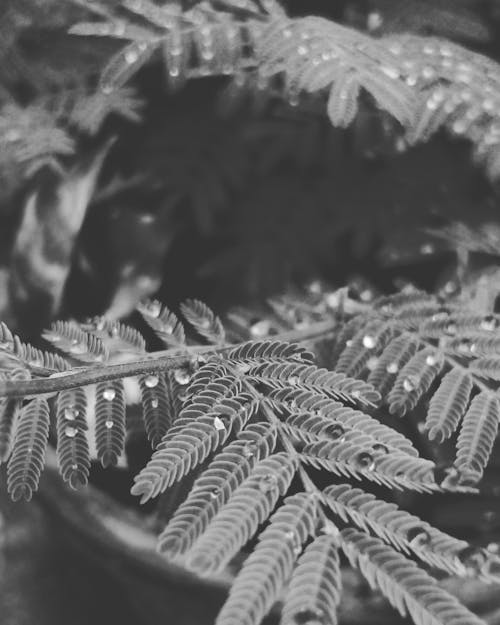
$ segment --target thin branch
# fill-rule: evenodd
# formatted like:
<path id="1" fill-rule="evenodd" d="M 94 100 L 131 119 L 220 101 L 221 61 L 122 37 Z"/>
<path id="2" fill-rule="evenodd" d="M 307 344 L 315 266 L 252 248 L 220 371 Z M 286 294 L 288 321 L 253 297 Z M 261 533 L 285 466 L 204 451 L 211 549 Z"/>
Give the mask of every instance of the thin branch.
<path id="1" fill-rule="evenodd" d="M 55 393 L 64 390 L 72 389 L 97 383 L 103 381 L 108 381 L 174 369 L 188 364 L 198 356 L 208 354 L 213 355 L 222 354 L 234 348 L 238 344 L 219 347 L 209 346 L 191 346 L 181 349 L 177 348 L 153 353 L 146 358 L 125 363 L 104 365 L 53 374 L 51 377 L 24 381 L 0 381 L 0 397 L 21 398 Z M 336 320 L 311 325 L 308 329 L 298 330 L 292 330 L 265 338 L 268 340 L 278 340 L 293 343 L 312 343 L 333 336 Z"/>

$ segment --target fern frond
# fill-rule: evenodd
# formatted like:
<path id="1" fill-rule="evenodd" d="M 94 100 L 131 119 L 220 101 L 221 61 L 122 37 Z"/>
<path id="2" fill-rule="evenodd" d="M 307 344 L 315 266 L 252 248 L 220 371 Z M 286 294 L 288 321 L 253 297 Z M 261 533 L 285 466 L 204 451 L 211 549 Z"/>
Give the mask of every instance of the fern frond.
<path id="1" fill-rule="evenodd" d="M 147 436 L 153 449 L 156 448 L 177 417 L 180 411 L 181 403 L 179 397 L 179 388 L 176 384 L 172 372 L 168 371 L 164 374 L 158 373 L 152 373 L 139 377 L 139 383 L 141 398 L 142 412 Z"/>
<path id="2" fill-rule="evenodd" d="M 101 340 L 93 335 L 86 332 L 79 327 L 76 323 L 68 321 L 55 321 L 50 328 L 42 333 L 43 338 L 64 353 L 84 363 L 104 362 L 108 359 L 108 354 Z"/>
<path id="3" fill-rule="evenodd" d="M 339 357 L 335 367 L 336 371 L 350 377 L 359 377 L 371 359 L 381 353 L 394 334 L 394 328 L 390 322 L 388 323 L 381 320 L 375 320 L 375 322 L 369 323 L 353 336 L 349 344 L 342 352 Z"/>
<path id="4" fill-rule="evenodd" d="M 417 565 L 378 540 L 354 529 L 341 530 L 341 540 L 342 548 L 352 566 L 360 569 L 372 588 L 381 590 L 393 607 L 397 609 L 402 616 L 410 615 L 416 625 L 484 625 L 483 621 L 468 610 L 455 598 L 437 585 L 436 580 L 420 569 Z"/>
<path id="5" fill-rule="evenodd" d="M 388 392 L 392 387 L 400 371 L 415 354 L 418 346 L 418 341 L 413 337 L 403 334 L 391 340 L 378 358 L 376 365 L 371 371 L 367 379 L 368 382 L 373 385 L 382 396 L 386 396 Z"/>
<path id="6" fill-rule="evenodd" d="M 221 570 L 238 551 L 255 533 L 259 525 L 268 519 L 279 498 L 285 495 L 298 466 L 297 460 L 288 454 L 282 452 L 273 455 L 257 463 L 249 477 L 238 487 L 229 500 L 212 520 L 204 534 L 198 539 L 187 555 L 187 565 L 198 573 L 205 575 Z"/>
<path id="7" fill-rule="evenodd" d="M 207 305 L 200 301 L 195 299 L 189 299 L 181 304 L 181 311 L 184 316 L 200 335 L 204 337 L 208 342 L 217 345 L 225 344 L 225 331 L 221 321 Z"/>
<path id="8" fill-rule="evenodd" d="M 438 489 L 434 477 L 434 463 L 427 460 L 406 455 L 384 454 L 377 453 L 372 447 L 357 444 L 355 440 L 320 441 L 305 446 L 301 451 L 301 457 L 307 464 L 324 469 L 339 476 L 352 477 L 359 480 L 366 479 L 391 488 L 414 490 L 418 492 L 426 492 Z M 359 442 L 364 442 L 360 436 Z"/>
<path id="9" fill-rule="evenodd" d="M 305 550 L 299 559 L 290 581 L 282 610 L 281 625 L 292 625 L 315 622 L 337 625 L 337 608 L 340 602 L 342 586 L 340 566 L 338 539 L 330 535 L 324 535 L 316 538 Z"/>
<path id="10" fill-rule="evenodd" d="M 216 456 L 204 472 L 195 482 L 187 498 L 176 511 L 173 517 L 160 536 L 158 545 L 161 552 L 168 553 L 169 557 L 176 557 L 186 552 L 203 533 L 212 519 L 240 485 L 250 474 L 256 463 L 270 455 L 274 449 L 276 442 L 276 429 L 264 423 L 258 423 L 249 425 L 239 433 L 238 437 Z"/>
<path id="11" fill-rule="evenodd" d="M 317 521 L 317 499 L 310 494 L 301 493 L 285 498 L 284 504 L 272 515 L 269 526 L 261 533 L 257 546 L 245 562 L 230 590 L 229 596 L 216 621 L 216 625 L 229 625 L 237 622 L 243 625 L 256 625 L 261 621 L 271 608 L 292 572 L 295 562 L 306 540 L 315 533 Z"/>
<path id="12" fill-rule="evenodd" d="M 413 552 L 424 562 L 453 574 L 466 575 L 466 570 L 459 556 L 468 545 L 465 541 L 456 539 L 437 529 L 417 517 L 402 510 L 395 504 L 379 500 L 373 495 L 345 484 L 327 487 L 323 492 L 326 503 L 334 513 L 339 515 L 345 523 L 354 522 L 358 527 L 367 532 L 372 532 L 398 550 L 408 554 Z"/>
<path id="13" fill-rule="evenodd" d="M 371 405 L 376 404 L 380 399 L 378 392 L 370 385 L 362 381 L 347 377 L 341 373 L 337 373 L 312 365 L 289 363 L 272 363 L 259 366 L 251 370 L 250 378 L 277 388 L 296 387 L 306 390 L 311 390 L 331 398 L 341 399 L 355 403 L 357 401 Z"/>
<path id="14" fill-rule="evenodd" d="M 472 379 L 467 371 L 458 368 L 451 370 L 444 376 L 438 389 L 431 399 L 425 422 L 425 426 L 428 431 L 429 438 L 438 442 L 442 442 L 451 436 L 456 429 L 467 408 L 473 387 Z"/>
<path id="15" fill-rule="evenodd" d="M 96 317 L 83 324 L 80 324 L 83 330 L 96 336 L 103 344 L 111 356 L 123 352 L 128 352 L 136 354 L 146 353 L 146 343 L 144 338 L 141 333 L 134 328 L 114 320 L 110 320 L 103 317 Z"/>
<path id="16" fill-rule="evenodd" d="M 108 382 L 100 382 L 96 385 L 95 396 L 95 428 L 97 455 L 103 467 L 108 467 L 116 464 L 124 449 L 125 437 L 125 424 L 126 410 L 124 390 L 122 379 Z"/>
<path id="17" fill-rule="evenodd" d="M 142 502 L 155 496 L 186 475 L 202 462 L 225 442 L 232 432 L 238 433 L 254 413 L 257 405 L 253 397 L 245 393 L 241 393 L 233 398 L 226 398 L 218 403 L 216 409 L 205 413 L 194 422 L 189 422 L 173 436 L 163 440 L 147 465 L 135 479 L 135 483 L 131 494 L 142 495 Z"/>
<path id="18" fill-rule="evenodd" d="M 500 381 L 500 356 L 492 356 L 475 359 L 470 365 L 469 368 L 472 373 L 479 376 L 479 377 L 486 378 L 497 381 Z"/>
<path id="19" fill-rule="evenodd" d="M 33 494 L 38 488 L 39 479 L 45 463 L 45 456 L 48 440 L 50 419 L 49 414 L 49 407 L 47 401 L 42 398 L 35 398 L 22 409 L 17 423 L 12 452 L 7 467 L 7 481 L 8 491 L 13 501 L 23 499 L 27 501 L 31 500 Z"/>
<path id="20" fill-rule="evenodd" d="M 442 353 L 431 347 L 418 351 L 407 363 L 399 373 L 397 377 L 394 385 L 388 396 L 389 409 L 392 414 L 397 414 L 402 417 L 408 410 L 413 409 L 423 395 L 430 387 L 432 383 L 439 373 L 444 363 L 444 361 Z"/>
<path id="21" fill-rule="evenodd" d="M 457 443 L 457 455 L 454 465 L 461 475 L 478 480 L 481 476 L 488 462 L 496 436 L 500 415 L 500 403 L 496 396 L 487 392 L 482 392 L 473 399 L 464 417 Z"/>
<path id="22" fill-rule="evenodd" d="M 185 334 L 183 326 L 175 314 L 156 300 L 148 300 L 138 304 L 137 309 L 144 319 L 153 330 L 161 341 L 168 346 L 181 346 L 185 344 Z"/>
<path id="23" fill-rule="evenodd" d="M 314 363 L 314 354 L 299 344 L 268 340 L 266 341 L 249 341 L 238 346 L 230 350 L 227 355 L 227 359 L 236 362 L 238 367 L 242 368 L 247 365 L 246 371 L 248 371 L 250 365 L 254 366 L 259 363 L 264 363 L 270 361 L 288 361 L 293 360 L 310 364 Z"/>
<path id="24" fill-rule="evenodd" d="M 86 417 L 87 413 L 87 398 L 85 390 L 80 388 L 73 390 L 61 391 L 57 397 L 56 408 L 57 454 L 60 471 L 63 478 L 74 490 L 87 486 L 90 468 L 90 456 L 87 435 L 88 426 Z"/>
<path id="25" fill-rule="evenodd" d="M 392 449 L 413 456 L 417 456 L 418 452 L 413 446 L 412 442 L 399 432 L 385 425 L 369 415 L 310 391 L 304 391 L 300 389 L 280 389 L 271 391 L 266 395 L 278 406 L 283 405 L 293 415 L 298 409 L 312 416 L 316 415 L 327 420 L 330 425 L 335 428 L 335 432 L 339 433 L 339 427 L 344 430 L 355 429 L 375 439 L 373 443 L 377 452 L 387 453 Z M 318 422 L 318 426 L 323 423 L 322 419 Z"/>
<path id="26" fill-rule="evenodd" d="M 14 430 L 21 408 L 21 403 L 19 400 L 11 399 L 2 399 L 0 402 L 0 464 L 4 463 L 10 455 L 12 448 Z"/>

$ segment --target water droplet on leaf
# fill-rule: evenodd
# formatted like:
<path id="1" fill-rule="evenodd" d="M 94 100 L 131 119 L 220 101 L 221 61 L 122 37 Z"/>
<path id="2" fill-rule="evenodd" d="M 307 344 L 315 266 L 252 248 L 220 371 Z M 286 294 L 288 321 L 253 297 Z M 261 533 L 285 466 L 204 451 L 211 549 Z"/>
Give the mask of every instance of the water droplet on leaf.
<path id="1" fill-rule="evenodd" d="M 64 431 L 65 435 L 70 438 L 74 438 L 77 434 L 78 433 L 78 429 L 76 428 L 71 426 L 67 426 Z"/>
<path id="2" fill-rule="evenodd" d="M 265 493 L 270 491 L 276 488 L 278 484 L 278 479 L 276 475 L 269 473 L 262 477 L 259 484 L 259 489 Z"/>
<path id="3" fill-rule="evenodd" d="M 403 389 L 407 392 L 411 392 L 415 390 L 418 386 L 418 378 L 415 376 L 407 376 L 403 381 Z"/>
<path id="4" fill-rule="evenodd" d="M 360 469 L 371 471 L 375 468 L 375 464 L 373 456 L 367 452 L 359 452 L 354 458 L 354 464 Z"/>
<path id="5" fill-rule="evenodd" d="M 370 335 L 365 335 L 362 340 L 362 342 L 363 346 L 367 349 L 374 349 L 377 343 L 376 338 Z"/>
<path id="6" fill-rule="evenodd" d="M 64 409 L 64 418 L 67 420 L 72 421 L 76 419 L 79 413 L 79 411 L 73 407 L 68 407 Z"/>
<path id="7" fill-rule="evenodd" d="M 386 370 L 389 374 L 395 374 L 398 372 L 399 368 L 398 363 L 394 362 L 392 362 L 387 365 Z"/>
<path id="8" fill-rule="evenodd" d="M 116 393 L 115 389 L 111 388 L 106 388 L 102 393 L 102 397 L 107 401 L 112 401 L 116 398 Z"/>
<path id="9" fill-rule="evenodd" d="M 190 382 L 191 378 L 191 376 L 187 369 L 183 368 L 180 368 L 175 370 L 174 374 L 174 378 L 177 383 L 181 385 L 186 385 Z"/>
<path id="10" fill-rule="evenodd" d="M 145 385 L 149 388 L 153 388 L 157 386 L 159 382 L 159 377 L 156 375 L 151 374 L 153 375 L 148 375 L 145 379 Z"/>

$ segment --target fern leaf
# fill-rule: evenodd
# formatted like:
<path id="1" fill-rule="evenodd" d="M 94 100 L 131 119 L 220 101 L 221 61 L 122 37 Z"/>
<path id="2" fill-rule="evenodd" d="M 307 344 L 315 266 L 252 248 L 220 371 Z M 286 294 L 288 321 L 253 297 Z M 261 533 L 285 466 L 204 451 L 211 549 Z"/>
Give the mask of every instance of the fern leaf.
<path id="1" fill-rule="evenodd" d="M 337 373 L 312 365 L 289 363 L 273 363 L 261 365 L 253 370 L 250 378 L 279 388 L 293 387 L 295 386 L 305 390 L 313 390 L 328 397 L 354 402 L 358 401 L 372 405 L 377 403 L 380 399 L 378 392 L 370 385 L 362 381 L 347 377 L 341 373 Z"/>
<path id="2" fill-rule="evenodd" d="M 13 439 L 14 430 L 21 408 L 21 402 L 18 400 L 0 399 L 0 464 L 4 463 L 8 458 L 11 452 Z"/>
<path id="3" fill-rule="evenodd" d="M 124 449 L 125 437 L 125 423 L 126 411 L 124 389 L 122 379 L 108 382 L 100 382 L 96 385 L 95 408 L 95 428 L 97 455 L 103 467 L 108 467 L 116 464 Z"/>
<path id="4" fill-rule="evenodd" d="M 471 373 L 483 378 L 487 378 L 496 381 L 500 381 L 500 356 L 491 356 L 489 357 L 479 358 L 470 363 L 469 369 Z"/>
<path id="5" fill-rule="evenodd" d="M 336 365 L 340 355 L 351 343 L 353 338 L 357 333 L 360 330 L 365 326 L 369 318 L 365 315 L 357 315 L 342 325 L 338 333 L 335 337 L 335 341 L 331 356 L 331 361 L 332 365 Z"/>
<path id="6" fill-rule="evenodd" d="M 279 341 L 268 341 L 249 341 L 238 346 L 228 352 L 227 357 L 230 361 L 234 361 L 241 367 L 248 365 L 256 366 L 256 364 L 271 361 L 296 361 L 311 364 L 314 362 L 314 355 L 301 345 Z"/>
<path id="7" fill-rule="evenodd" d="M 342 75 L 335 80 L 330 91 L 327 106 L 327 113 L 330 120 L 334 126 L 346 128 L 353 122 L 358 112 L 358 100 L 360 93 L 361 86 L 358 77 L 354 71 L 349 70 L 342 73 Z"/>
<path id="8" fill-rule="evenodd" d="M 112 321 L 103 317 L 96 317 L 81 325 L 82 329 L 94 335 L 101 340 L 111 355 L 115 355 L 121 352 L 129 352 L 135 354 L 141 354 L 146 352 L 146 343 L 144 337 L 136 329 L 115 320 Z"/>
<path id="9" fill-rule="evenodd" d="M 22 408 L 18 421 L 12 451 L 7 468 L 7 479 L 8 491 L 13 501 L 23 499 L 27 501 L 31 500 L 33 494 L 38 488 L 39 479 L 45 463 L 45 455 L 48 441 L 50 417 L 48 402 L 42 398 L 36 398 Z"/>
<path id="10" fill-rule="evenodd" d="M 224 344 L 225 340 L 225 331 L 221 321 L 206 304 L 196 299 L 189 299 L 181 304 L 181 310 L 184 316 L 200 335 L 207 339 L 208 342 L 218 345 Z"/>
<path id="11" fill-rule="evenodd" d="M 330 535 L 323 535 L 315 539 L 305 550 L 299 559 L 290 581 L 282 610 L 281 625 L 296 625 L 300 623 L 327 623 L 331 625 L 337 625 L 337 608 L 340 602 L 342 586 L 340 563 L 338 552 L 338 539 Z"/>
<path id="12" fill-rule="evenodd" d="M 88 333 L 83 330 L 74 322 L 62 321 L 56 321 L 51 325 L 50 330 L 44 331 L 42 335 L 45 340 L 49 342 L 63 352 L 82 362 L 87 363 L 105 362 L 108 358 L 108 354 L 101 340 L 93 335 Z"/>
<path id="13" fill-rule="evenodd" d="M 498 428 L 500 413 L 500 403 L 496 396 L 487 392 L 482 392 L 473 399 L 464 417 L 457 443 L 457 453 L 454 465 L 462 475 L 473 477 L 477 480 L 481 477 L 489 459 Z"/>
<path id="14" fill-rule="evenodd" d="M 304 462 L 318 468 L 322 468 L 339 476 L 352 477 L 359 480 L 366 479 L 391 488 L 414 490 L 420 492 L 432 491 L 437 488 L 433 474 L 434 465 L 431 461 L 406 455 L 384 454 L 378 454 L 371 447 L 357 444 L 356 439 L 340 441 L 321 441 L 305 446 L 301 452 L 301 456 Z M 358 442 L 363 443 L 361 436 Z"/>
<path id="15" fill-rule="evenodd" d="M 245 430 L 241 431 L 237 438 L 218 454 L 201 476 L 196 480 L 188 497 L 180 506 L 159 538 L 159 550 L 172 557 L 176 557 L 186 552 L 206 529 L 211 520 L 228 500 L 236 489 L 250 474 L 256 463 L 271 454 L 276 444 L 276 430 L 265 423 L 249 424 Z"/>
<path id="16" fill-rule="evenodd" d="M 355 429 L 375 439 L 374 443 L 378 452 L 387 453 L 393 448 L 402 453 L 417 457 L 418 453 L 413 446 L 412 442 L 399 432 L 383 424 L 367 414 L 310 391 L 304 391 L 300 389 L 280 389 L 271 391 L 266 395 L 278 406 L 283 406 L 292 414 L 299 410 L 318 415 L 328 420 L 330 424 L 335 426 L 335 431 L 339 432 L 338 428 Z"/>
<path id="17" fill-rule="evenodd" d="M 392 337 L 394 333 L 394 329 L 392 324 L 377 320 L 366 325 L 352 337 L 350 343 L 339 356 L 337 363 L 335 367 L 335 371 L 351 377 L 359 377 L 367 365 L 370 359 L 381 352 Z"/>
<path id="18" fill-rule="evenodd" d="M 443 357 L 441 353 L 430 347 L 417 352 L 407 363 L 400 372 L 392 389 L 388 397 L 389 409 L 392 414 L 397 414 L 401 417 L 409 410 L 414 408 L 422 396 L 430 387 L 432 383 L 439 373 L 443 365 Z"/>
<path id="19" fill-rule="evenodd" d="M 230 590 L 229 596 L 216 621 L 216 625 L 228 625 L 236 623 L 243 625 L 255 625 L 261 621 L 274 604 L 292 571 L 303 544 L 314 533 L 317 520 L 317 500 L 310 494 L 300 493 L 285 499 L 284 504 L 272 515 L 269 526 L 261 533 L 257 546 L 245 562 Z"/>
<path id="20" fill-rule="evenodd" d="M 417 517 L 399 509 L 397 505 L 380 500 L 371 494 L 345 484 L 327 487 L 323 492 L 326 504 L 346 523 L 353 522 L 364 531 L 374 533 L 380 538 L 406 554 L 414 553 L 424 562 L 453 574 L 465 575 L 466 571 L 459 556 L 468 545 L 465 541 L 456 539 L 440 531 Z"/>
<path id="21" fill-rule="evenodd" d="M 150 498 L 155 496 L 186 475 L 202 462 L 225 442 L 231 433 L 240 431 L 253 414 L 257 406 L 256 402 L 250 395 L 243 393 L 233 398 L 227 398 L 217 404 L 216 410 L 204 414 L 193 422 L 189 422 L 171 437 L 165 438 L 146 466 L 135 479 L 135 484 L 132 489 L 132 494 L 141 495 L 143 502 Z"/>
<path id="22" fill-rule="evenodd" d="M 483 621 L 470 612 L 455 598 L 437 585 L 436 580 L 420 569 L 417 565 L 378 540 L 354 529 L 341 530 L 342 549 L 353 567 L 359 568 L 373 589 L 380 589 L 389 601 L 403 616 L 409 614 L 416 625 L 484 625 Z"/>
<path id="23" fill-rule="evenodd" d="M 449 371 L 443 378 L 439 387 L 431 399 L 425 423 L 429 438 L 440 443 L 451 436 L 456 429 L 466 410 L 469 401 L 473 386 L 471 378 L 467 371 L 457 368 Z"/>
<path id="24" fill-rule="evenodd" d="M 131 42 L 111 57 L 101 73 L 100 82 L 101 89 L 104 93 L 108 93 L 117 89 L 125 84 L 152 56 L 158 44 L 154 42 L 143 41 Z"/>
<path id="25" fill-rule="evenodd" d="M 156 300 L 147 300 L 138 304 L 137 309 L 144 319 L 153 330 L 161 341 L 167 346 L 182 346 L 186 342 L 184 329 L 181 323 L 175 314 L 169 310 Z"/>
<path id="26" fill-rule="evenodd" d="M 238 487 L 229 500 L 221 509 L 187 555 L 187 565 L 200 574 L 207 575 L 221 570 L 248 540 L 253 536 L 260 524 L 267 520 L 280 497 L 285 495 L 298 466 L 296 459 L 282 452 L 264 459 L 257 464 L 248 478 Z"/>
<path id="27" fill-rule="evenodd" d="M 139 383 L 143 417 L 147 436 L 154 450 L 158 445 L 179 413 L 180 409 L 180 401 L 178 397 L 178 389 L 175 384 L 175 381 L 171 372 L 167 371 L 165 374 L 153 373 L 139 377 Z"/>
<path id="28" fill-rule="evenodd" d="M 90 456 L 87 438 L 87 397 L 84 389 L 78 389 L 62 391 L 57 395 L 56 412 L 57 444 L 57 454 L 60 472 L 64 480 L 75 490 L 87 486 L 90 467 Z"/>
<path id="29" fill-rule="evenodd" d="M 380 66 L 379 72 L 363 72 L 359 79 L 362 86 L 372 97 L 377 105 L 381 110 L 386 111 L 404 127 L 408 127 L 412 125 L 416 116 L 414 102 L 414 94 L 413 90 L 402 82 L 399 72 L 394 66 Z M 382 79 L 380 74 L 383 74 L 392 80 Z"/>
<path id="30" fill-rule="evenodd" d="M 382 396 L 386 396 L 393 385 L 399 372 L 416 353 L 418 345 L 417 339 L 406 334 L 403 334 L 393 339 L 386 347 L 378 359 L 377 363 L 368 376 L 367 381 L 375 387 Z"/>

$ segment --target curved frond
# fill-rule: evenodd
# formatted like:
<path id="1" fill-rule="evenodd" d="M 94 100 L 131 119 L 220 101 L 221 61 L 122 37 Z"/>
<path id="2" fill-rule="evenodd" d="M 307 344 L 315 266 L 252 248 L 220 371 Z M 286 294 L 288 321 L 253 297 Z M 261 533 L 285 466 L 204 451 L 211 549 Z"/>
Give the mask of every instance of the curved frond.
<path id="1" fill-rule="evenodd" d="M 290 581 L 282 610 L 281 625 L 297 625 L 297 623 L 327 623 L 331 625 L 337 625 L 337 608 L 340 602 L 342 587 L 338 539 L 330 535 L 324 535 L 316 538 L 305 550 L 299 559 Z"/>
<path id="2" fill-rule="evenodd" d="M 301 493 L 285 498 L 284 504 L 272 515 L 269 526 L 261 533 L 257 546 L 244 563 L 230 590 L 228 598 L 216 620 L 216 625 L 228 625 L 236 623 L 243 625 L 258 625 L 269 611 L 279 595 L 293 569 L 296 560 L 306 540 L 314 534 L 317 521 L 317 498 L 310 494 Z"/>
<path id="3" fill-rule="evenodd" d="M 437 585 L 436 580 L 419 568 L 416 564 L 375 538 L 353 529 L 341 530 L 341 540 L 342 548 L 352 566 L 359 568 L 372 588 L 381 590 L 393 607 L 397 609 L 402 616 L 409 614 L 416 625 L 484 625 L 483 621 L 468 610 L 455 598 Z"/>
<path id="4" fill-rule="evenodd" d="M 167 440 L 165 438 L 146 466 L 135 479 L 135 483 L 132 489 L 132 494 L 141 495 L 143 501 L 155 496 L 186 475 L 202 462 L 225 442 L 232 432 L 238 433 L 254 413 L 257 405 L 252 396 L 243 393 L 233 398 L 227 398 L 218 403 L 216 409 L 205 413 L 194 421 L 188 423 Z"/>
<path id="5" fill-rule="evenodd" d="M 337 373 L 312 365 L 289 363 L 273 363 L 259 366 L 252 370 L 250 377 L 257 380 L 278 388 L 297 387 L 306 390 L 313 390 L 319 394 L 323 394 L 328 397 L 353 402 L 357 401 L 372 405 L 377 403 L 380 399 L 378 392 L 369 384 L 363 381 L 347 377 L 341 373 Z"/>
<path id="6" fill-rule="evenodd" d="M 473 399 L 464 417 L 457 443 L 457 453 L 454 465 L 461 475 L 472 478 L 476 481 L 480 478 L 489 459 L 496 436 L 500 415 L 500 403 L 497 397 L 491 393 L 482 392 Z"/>
<path id="7" fill-rule="evenodd" d="M 95 428 L 97 455 L 103 467 L 108 467 L 116 464 L 124 451 L 126 412 L 124 389 L 122 379 L 108 382 L 100 382 L 96 385 L 95 398 Z"/>
<path id="8" fill-rule="evenodd" d="M 172 373 L 168 371 L 165 373 L 152 373 L 139 377 L 139 383 L 141 398 L 142 412 L 146 433 L 153 449 L 156 448 L 180 412 L 180 407 L 179 390 L 175 383 Z"/>
<path id="9" fill-rule="evenodd" d="M 50 416 L 48 402 L 42 398 L 36 398 L 22 408 L 17 424 L 12 451 L 7 467 L 7 479 L 8 491 L 14 502 L 23 499 L 30 501 L 33 494 L 38 488 L 39 479 L 44 466 L 46 449 L 48 441 Z"/>
<path id="10" fill-rule="evenodd" d="M 87 397 L 84 389 L 78 389 L 62 391 L 57 396 L 56 408 L 57 454 L 60 471 L 63 478 L 74 490 L 87 486 L 90 468 L 90 456 L 87 438 Z"/>
<path id="11" fill-rule="evenodd" d="M 166 346 L 181 346 L 185 344 L 185 334 L 183 326 L 175 314 L 165 307 L 158 300 L 147 300 L 138 304 L 137 309 L 147 323 Z"/>
<path id="12" fill-rule="evenodd" d="M 225 331 L 221 321 L 209 307 L 201 301 L 194 299 L 189 299 L 181 304 L 181 311 L 184 316 L 200 335 L 204 337 L 209 342 L 218 345 L 224 344 L 225 340 Z"/>
<path id="13" fill-rule="evenodd" d="M 238 346 L 228 352 L 227 357 L 230 361 L 235 361 L 241 366 L 248 364 L 254 366 L 259 363 L 282 360 L 285 361 L 295 361 L 313 364 L 314 360 L 314 355 L 304 347 L 298 344 L 272 340 L 267 340 L 263 341 L 249 341 Z"/>
<path id="14" fill-rule="evenodd" d="M 373 385 L 382 396 L 386 396 L 389 391 L 392 387 L 400 371 L 415 354 L 418 347 L 418 340 L 410 335 L 405 333 L 391 340 L 378 358 L 366 381 Z"/>
<path id="15" fill-rule="evenodd" d="M 51 325 L 50 329 L 45 331 L 42 335 L 45 340 L 49 342 L 55 347 L 66 354 L 84 363 L 105 362 L 108 358 L 108 353 L 100 339 L 93 335 L 81 329 L 77 323 L 69 321 L 56 321 Z"/>
<path id="16" fill-rule="evenodd" d="M 140 332 L 132 327 L 115 320 L 110 320 L 103 317 L 96 317 L 80 325 L 82 329 L 94 335 L 101 340 L 111 356 L 121 352 L 127 352 L 137 354 L 146 353 L 146 343 L 144 338 Z"/>
<path id="17" fill-rule="evenodd" d="M 371 494 L 345 484 L 327 487 L 323 492 L 326 505 L 346 523 L 354 522 L 358 527 L 367 532 L 372 532 L 387 543 L 406 554 L 413 553 L 429 565 L 446 571 L 452 574 L 465 575 L 466 570 L 459 556 L 468 545 L 465 541 L 456 539 L 433 527 L 429 524 L 401 509 L 395 504 L 380 500 Z"/>
<path id="18" fill-rule="evenodd" d="M 321 441 L 307 445 L 301 450 L 301 458 L 308 464 L 324 469 L 339 476 L 352 477 L 359 480 L 366 479 L 392 488 L 414 490 L 421 492 L 431 491 L 438 488 L 434 478 L 434 463 L 428 460 L 401 454 L 379 454 L 370 445 L 365 445 L 362 435 L 358 438 L 335 441 Z"/>
<path id="19" fill-rule="evenodd" d="M 200 477 L 196 480 L 187 498 L 179 507 L 159 538 L 159 550 L 172 557 L 176 557 L 186 552 L 203 533 L 212 519 L 232 495 L 235 490 L 250 474 L 256 463 L 270 455 L 275 448 L 277 431 L 263 422 L 249 425 L 239 433 L 238 437 L 217 455 Z"/>
<path id="20" fill-rule="evenodd" d="M 340 355 L 335 367 L 335 371 L 339 372 L 351 377 L 359 377 L 371 359 L 381 353 L 394 334 L 394 328 L 390 322 L 386 322 L 382 320 L 375 320 L 365 326 L 352 337 L 349 344 Z"/>
<path id="21" fill-rule="evenodd" d="M 432 383 L 439 373 L 444 363 L 444 361 L 442 353 L 431 347 L 423 349 L 415 354 L 400 371 L 397 377 L 394 385 L 388 396 L 389 409 L 391 413 L 402 416 L 408 411 L 414 408 L 422 396 L 430 387 Z"/>
<path id="22" fill-rule="evenodd" d="M 297 460 L 282 452 L 273 455 L 257 463 L 249 477 L 238 487 L 229 500 L 213 519 L 204 533 L 196 542 L 187 555 L 187 565 L 200 574 L 207 575 L 221 570 L 246 542 L 254 535 L 259 525 L 268 519 L 279 498 L 285 495 L 298 466 Z"/>
<path id="23" fill-rule="evenodd" d="M 425 426 L 428 431 L 429 438 L 438 442 L 442 442 L 451 436 L 456 429 L 467 408 L 473 387 L 472 379 L 467 371 L 457 368 L 449 371 L 443 378 L 439 387 L 431 399 L 425 422 Z"/>
<path id="24" fill-rule="evenodd" d="M 21 409 L 21 402 L 17 400 L 1 399 L 0 402 L 0 464 L 4 463 L 10 455 L 12 447 L 15 425 Z"/>

